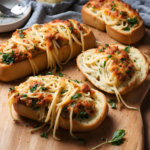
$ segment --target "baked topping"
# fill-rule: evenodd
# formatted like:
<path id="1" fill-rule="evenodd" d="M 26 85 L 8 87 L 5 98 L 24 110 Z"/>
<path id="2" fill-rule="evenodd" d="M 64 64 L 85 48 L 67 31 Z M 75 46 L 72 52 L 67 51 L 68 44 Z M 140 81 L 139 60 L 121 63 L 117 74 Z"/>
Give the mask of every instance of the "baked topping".
<path id="1" fill-rule="evenodd" d="M 123 2 L 120 0 L 90 0 L 86 5 L 87 10 L 88 10 L 95 15 L 99 17 L 103 20 L 104 20 L 107 25 L 111 25 L 112 27 L 116 29 L 125 31 L 129 31 L 134 28 L 135 28 L 140 25 L 140 20 L 139 13 L 135 10 L 128 4 Z"/>
<path id="2" fill-rule="evenodd" d="M 119 49 L 118 46 L 108 46 L 104 45 L 106 46 L 99 46 L 96 50 L 97 53 L 100 53 L 100 55 L 108 55 L 106 59 L 106 63 L 109 60 L 111 60 L 111 64 L 109 68 L 109 71 L 113 72 L 113 75 L 116 76 L 117 76 L 118 80 L 122 82 L 125 81 L 129 80 L 134 74 L 135 72 L 135 70 L 133 62 L 131 61 L 129 56 L 128 53 L 127 49 L 129 49 L 129 47 L 126 47 L 126 49 Z"/>
<path id="3" fill-rule="evenodd" d="M 80 23 L 76 21 L 71 19 L 69 20 L 61 20 L 57 19 L 49 23 L 45 23 L 44 25 L 35 24 L 31 27 L 25 30 L 19 30 L 17 29 L 13 34 L 12 38 L 0 45 L 0 63 L 10 65 L 17 62 L 27 59 L 29 59 L 29 61 L 33 70 L 34 75 L 38 73 L 38 69 L 33 59 L 35 56 L 47 53 L 47 68 L 49 68 L 54 71 L 56 70 L 56 65 L 58 65 L 62 70 L 62 64 L 66 64 L 72 57 L 73 51 L 73 43 L 75 43 L 78 45 L 82 46 L 82 50 L 84 51 L 84 35 L 88 34 L 89 30 L 89 29 L 86 25 L 80 24 Z M 70 46 L 70 54 L 66 62 L 60 62 L 63 60 L 59 60 L 58 56 L 60 47 Z"/>

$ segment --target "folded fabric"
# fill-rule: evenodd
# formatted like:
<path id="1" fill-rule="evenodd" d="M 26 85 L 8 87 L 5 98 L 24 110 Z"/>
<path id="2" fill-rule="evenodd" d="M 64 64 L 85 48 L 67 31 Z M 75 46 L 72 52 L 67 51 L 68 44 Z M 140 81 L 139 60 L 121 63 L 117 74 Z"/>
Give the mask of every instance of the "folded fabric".
<path id="1" fill-rule="evenodd" d="M 81 11 L 82 6 L 89 1 L 87 0 L 66 0 L 59 3 L 52 4 L 42 3 L 37 2 L 34 0 L 19 0 L 25 4 L 33 6 L 32 7 L 32 13 L 30 18 L 26 24 L 25 24 L 24 28 L 27 28 L 31 26 L 36 23 L 40 24 L 44 24 L 45 22 L 49 22 L 55 19 L 65 19 L 63 20 L 70 19 L 74 19 L 80 22 L 82 22 Z M 143 19 L 146 26 L 150 28 L 150 0 L 122 0 L 125 2 L 129 4 L 135 9 L 137 9 Z"/>

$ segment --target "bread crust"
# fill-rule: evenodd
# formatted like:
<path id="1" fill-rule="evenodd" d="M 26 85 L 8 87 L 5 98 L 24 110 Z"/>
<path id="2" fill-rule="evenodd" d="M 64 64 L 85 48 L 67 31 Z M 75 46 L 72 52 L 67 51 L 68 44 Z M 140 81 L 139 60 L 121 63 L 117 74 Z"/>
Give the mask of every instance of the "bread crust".
<path id="1" fill-rule="evenodd" d="M 75 132 L 85 132 L 90 131 L 98 127 L 106 117 L 108 113 L 108 106 L 106 100 L 106 98 L 104 94 L 98 91 L 96 91 L 101 98 L 103 102 L 103 109 L 101 113 L 97 118 L 98 119 L 96 119 L 90 124 L 81 124 L 80 122 L 73 120 L 73 127 L 72 131 Z M 20 115 L 33 120 L 39 121 L 38 118 L 38 112 L 36 109 L 36 111 L 32 109 L 31 108 L 19 103 L 13 103 L 14 110 Z M 70 128 L 70 120 L 64 117 L 60 116 L 59 121 L 59 123 L 60 121 L 59 126 L 62 128 L 66 130 L 69 130 Z M 9 92 L 8 97 L 12 96 L 11 95 L 11 92 Z"/>
<path id="2" fill-rule="evenodd" d="M 106 31 L 106 26 L 105 22 L 101 19 L 93 15 L 89 12 L 86 10 L 86 6 L 85 5 L 81 8 L 83 9 L 81 10 L 83 22 L 89 25 L 98 29 L 102 31 Z"/>
<path id="3" fill-rule="evenodd" d="M 83 22 L 102 31 L 107 31 L 108 35 L 118 41 L 124 44 L 128 44 L 129 45 L 135 43 L 140 40 L 144 36 L 145 32 L 145 28 L 144 23 L 141 17 L 140 18 L 140 24 L 137 28 L 133 29 L 129 32 L 118 30 L 115 29 L 111 26 L 106 24 L 105 21 L 104 21 L 100 18 L 93 15 L 88 11 L 86 9 L 86 5 L 84 5 L 82 9 L 82 16 Z"/>
<path id="4" fill-rule="evenodd" d="M 120 90 L 118 89 L 120 94 L 123 95 L 124 95 L 132 90 L 132 89 L 137 87 L 143 83 L 147 77 L 149 70 L 149 66 L 148 62 L 146 58 L 143 54 L 143 53 L 139 51 L 141 55 L 144 59 L 145 63 L 146 62 L 145 66 L 146 72 L 146 74 L 143 79 L 139 82 L 137 82 L 136 78 L 132 78 L 130 82 Z M 77 65 L 80 70 L 89 81 L 99 89 L 108 93 L 113 94 L 115 93 L 113 91 L 109 91 L 103 88 L 102 90 L 102 88 L 95 85 L 94 81 L 90 80 L 88 76 L 84 73 L 79 64 L 80 58 L 83 54 L 82 52 L 80 55 L 79 54 L 76 60 L 77 61 Z M 113 44 L 116 46 L 122 46 L 124 45 L 118 44 Z M 94 50 L 95 50 L 95 49 L 91 49 L 87 51 Z M 133 48 L 131 49 L 138 50 L 134 48 Z"/>
<path id="5" fill-rule="evenodd" d="M 6 82 L 21 78 L 33 73 L 32 68 L 28 59 L 25 59 L 25 60 L 12 64 L 8 65 L 4 64 L 0 64 L 0 80 Z M 43 70 L 47 68 L 47 56 L 45 52 L 44 54 L 38 55 L 34 57 L 33 58 L 34 61 L 39 71 Z M 85 35 L 84 36 L 84 43 L 85 49 L 87 49 L 91 48 L 95 46 L 95 38 L 91 30 L 89 28 L 89 32 Z M 67 60 L 68 56 L 69 58 L 70 50 L 70 46 L 63 46 L 65 47 L 61 47 L 59 50 L 58 58 L 61 62 Z M 82 51 L 82 47 L 74 42 L 73 43 L 73 50 L 72 58 L 77 56 Z"/>
<path id="6" fill-rule="evenodd" d="M 118 41 L 124 44 L 128 44 L 129 45 L 135 43 L 141 39 L 142 39 L 145 33 L 145 28 L 143 20 L 140 18 L 141 22 L 140 20 L 140 24 L 137 28 L 133 29 L 129 32 L 123 31 L 119 31 L 115 29 L 108 25 L 106 25 L 106 30 L 108 35 Z"/>

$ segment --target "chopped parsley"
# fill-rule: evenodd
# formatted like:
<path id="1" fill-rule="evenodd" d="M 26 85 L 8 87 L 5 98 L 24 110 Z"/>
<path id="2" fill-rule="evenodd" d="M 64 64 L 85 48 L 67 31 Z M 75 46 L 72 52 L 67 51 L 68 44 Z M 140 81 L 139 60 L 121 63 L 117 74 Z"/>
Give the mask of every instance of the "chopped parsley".
<path id="1" fill-rule="evenodd" d="M 74 100 L 72 99 L 78 98 L 82 96 L 81 93 L 78 93 L 74 95 L 71 97 L 71 100 Z"/>
<path id="2" fill-rule="evenodd" d="M 27 97 L 27 94 L 23 94 L 22 96 L 23 98 Z"/>
<path id="3" fill-rule="evenodd" d="M 47 90 L 47 88 L 45 87 L 41 87 L 42 90 Z"/>
<path id="4" fill-rule="evenodd" d="M 11 91 L 15 90 L 15 87 L 11 88 L 9 88 L 9 91 Z"/>
<path id="5" fill-rule="evenodd" d="M 79 118 L 84 119 L 88 119 L 89 117 L 89 115 L 85 112 L 81 111 L 78 116 Z"/>
<path id="6" fill-rule="evenodd" d="M 101 140 L 104 141 L 104 137 L 102 137 Z"/>
<path id="7" fill-rule="evenodd" d="M 2 62 L 3 62 L 9 65 L 9 64 L 14 63 L 14 58 L 11 57 L 12 54 L 3 54 L 2 57 L 3 58 Z"/>
<path id="8" fill-rule="evenodd" d="M 125 12 L 121 11 L 120 14 L 121 15 L 125 14 Z"/>
<path id="9" fill-rule="evenodd" d="M 67 90 L 63 90 L 62 89 L 61 94 L 63 94 L 69 91 Z"/>
<path id="10" fill-rule="evenodd" d="M 25 36 L 25 34 L 20 34 L 20 38 L 24 38 Z"/>
<path id="11" fill-rule="evenodd" d="M 19 30 L 18 29 L 18 33 L 21 33 L 19 34 L 23 33 L 23 29 Z"/>
<path id="12" fill-rule="evenodd" d="M 98 52 L 101 52 L 102 50 L 103 49 L 99 49 Z"/>
<path id="13" fill-rule="evenodd" d="M 58 73 L 60 77 L 63 77 L 63 74 L 62 73 Z"/>
<path id="14" fill-rule="evenodd" d="M 108 45 L 110 44 L 105 44 L 106 47 L 110 46 Z"/>
<path id="15" fill-rule="evenodd" d="M 86 142 L 85 139 L 81 138 L 76 138 L 72 137 L 72 139 L 77 140 L 81 143 L 85 143 Z"/>
<path id="16" fill-rule="evenodd" d="M 131 29 L 127 27 L 122 29 L 125 31 L 129 31 Z"/>
<path id="17" fill-rule="evenodd" d="M 132 28 L 136 23 L 137 25 L 137 18 L 136 17 L 132 19 L 128 19 L 128 21 L 131 25 Z"/>
<path id="18" fill-rule="evenodd" d="M 128 70 L 125 72 L 130 73 L 131 73 L 131 70 Z"/>
<path id="19" fill-rule="evenodd" d="M 67 107 L 64 106 L 63 109 L 63 111 L 67 111 Z"/>
<path id="20" fill-rule="evenodd" d="M 14 55 L 14 51 L 12 49 L 11 55 Z"/>
<path id="21" fill-rule="evenodd" d="M 72 81 L 79 83 L 80 83 L 76 78 L 75 80 Z"/>
<path id="22" fill-rule="evenodd" d="M 74 107 L 75 104 L 71 103 L 70 106 L 73 107 Z"/>
<path id="23" fill-rule="evenodd" d="M 33 100 L 31 105 L 30 106 L 30 107 L 34 107 L 36 105 L 37 101 L 35 100 Z"/>
<path id="24" fill-rule="evenodd" d="M 45 138 L 48 139 L 47 134 L 48 133 L 43 132 L 40 136 Z"/>
<path id="25" fill-rule="evenodd" d="M 104 61 L 104 68 L 106 64 L 106 61 Z"/>
<path id="26" fill-rule="evenodd" d="M 128 46 L 123 50 L 127 52 L 128 52 L 128 51 L 130 48 L 130 46 Z"/>
<path id="27" fill-rule="evenodd" d="M 116 100 L 114 99 L 109 99 L 108 102 L 111 106 L 111 108 L 116 108 Z"/>
<path id="28" fill-rule="evenodd" d="M 53 73 L 51 72 L 47 72 L 46 75 L 51 75 Z"/>
<path id="29" fill-rule="evenodd" d="M 113 11 L 114 11 L 116 6 L 116 4 L 112 5 L 111 4 L 112 10 Z"/>
<path id="30" fill-rule="evenodd" d="M 73 28 L 71 26 L 70 29 L 71 35 L 73 32 Z"/>
<path id="31" fill-rule="evenodd" d="M 37 89 L 38 85 L 39 84 L 37 84 L 33 86 L 30 90 L 31 94 L 32 93 Z"/>
<path id="32" fill-rule="evenodd" d="M 99 68 L 99 72 L 101 75 L 101 70 Z"/>
<path id="33" fill-rule="evenodd" d="M 108 58 L 111 58 L 112 56 L 113 55 L 109 55 Z"/>

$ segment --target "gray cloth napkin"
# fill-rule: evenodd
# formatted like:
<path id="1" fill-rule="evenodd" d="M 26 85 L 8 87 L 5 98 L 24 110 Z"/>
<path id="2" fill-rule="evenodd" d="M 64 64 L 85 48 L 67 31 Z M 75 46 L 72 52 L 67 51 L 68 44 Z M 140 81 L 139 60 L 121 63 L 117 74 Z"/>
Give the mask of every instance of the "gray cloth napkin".
<path id="1" fill-rule="evenodd" d="M 35 0 L 19 0 L 24 3 L 32 6 L 32 13 L 30 18 L 26 24 L 25 24 L 24 28 L 27 28 L 31 26 L 36 23 L 40 24 L 44 24 L 45 22 L 49 22 L 55 19 L 61 19 L 65 20 L 70 19 L 74 19 L 80 22 L 82 22 L 81 11 L 82 6 L 87 2 L 89 1 L 87 0 L 66 0 L 60 3 L 56 4 L 49 4 L 36 2 Z M 122 0 L 125 2 L 131 5 L 133 8 L 138 10 L 140 14 L 140 15 L 143 19 L 146 26 L 150 28 L 150 0 Z"/>

